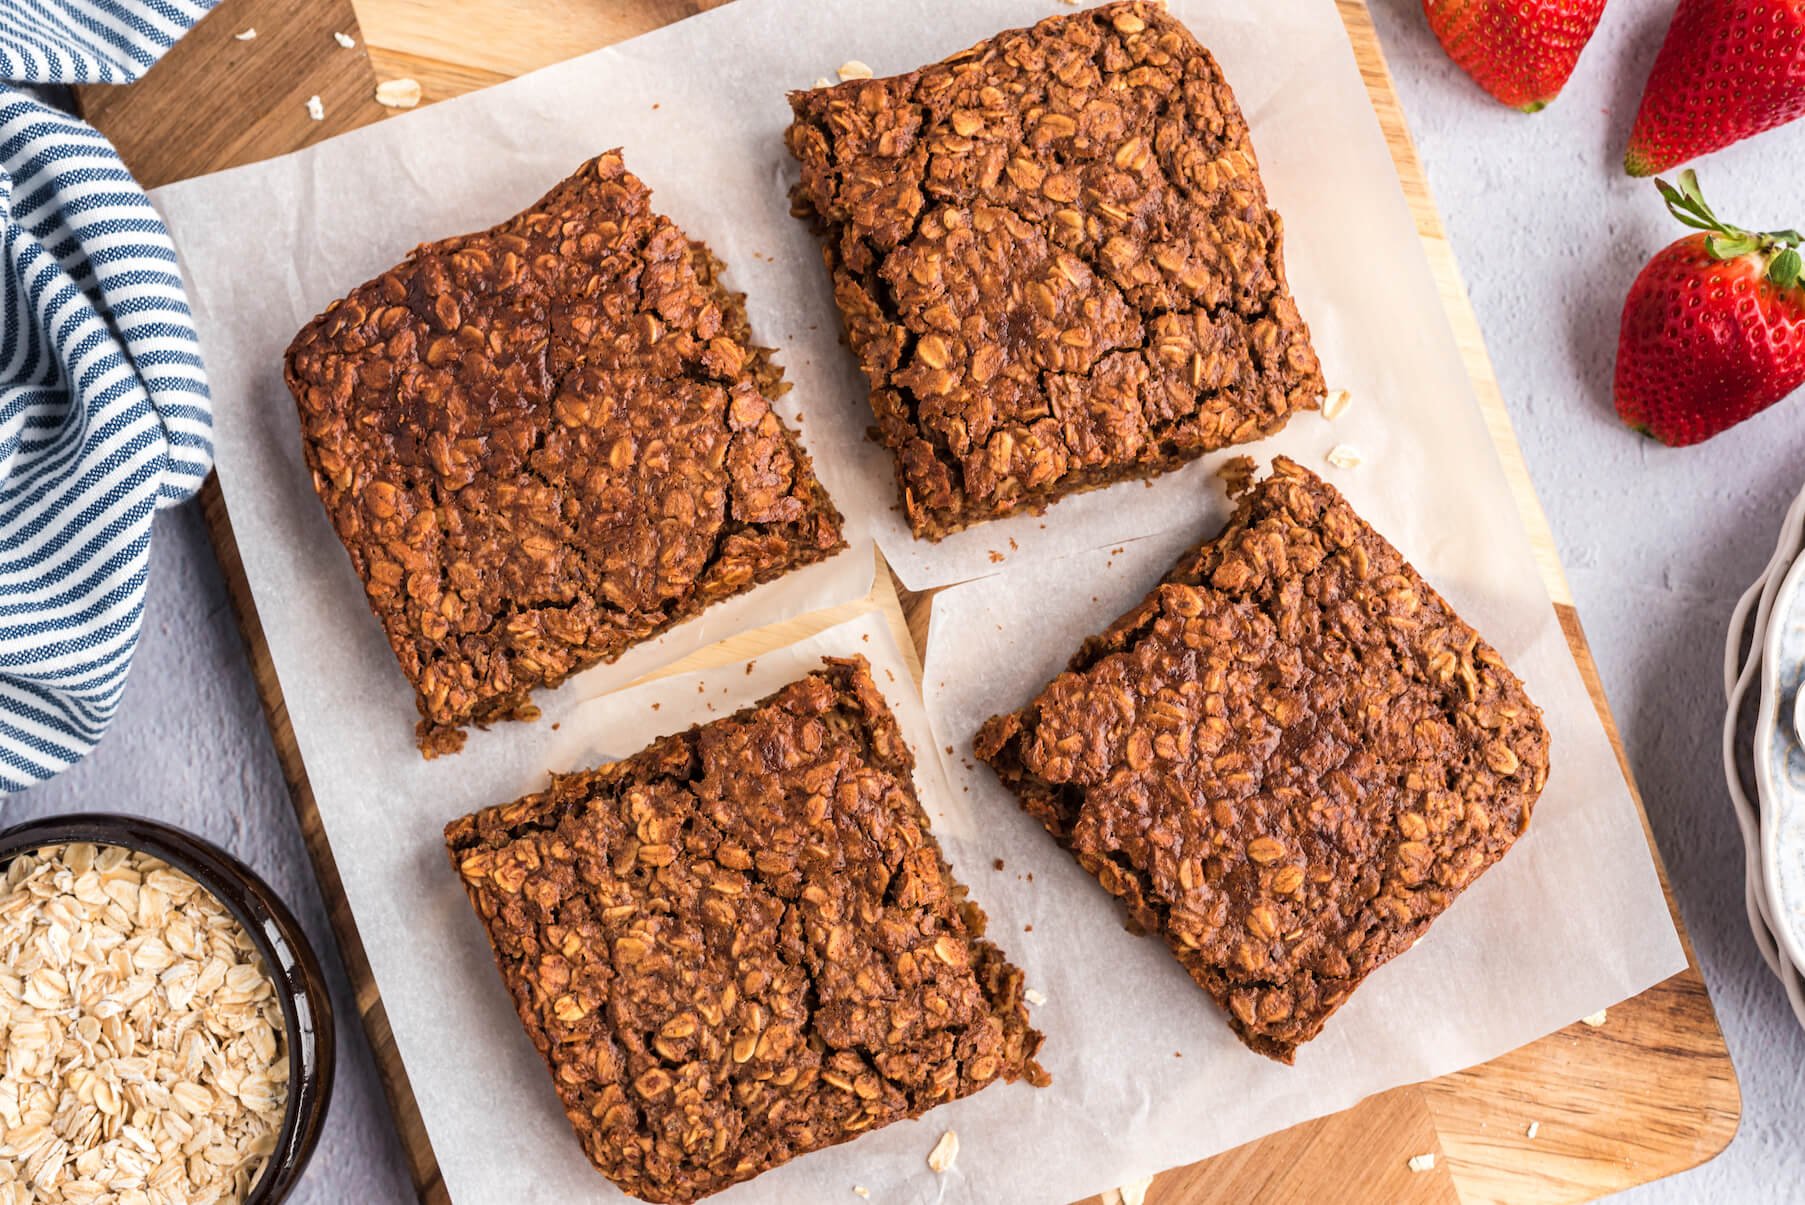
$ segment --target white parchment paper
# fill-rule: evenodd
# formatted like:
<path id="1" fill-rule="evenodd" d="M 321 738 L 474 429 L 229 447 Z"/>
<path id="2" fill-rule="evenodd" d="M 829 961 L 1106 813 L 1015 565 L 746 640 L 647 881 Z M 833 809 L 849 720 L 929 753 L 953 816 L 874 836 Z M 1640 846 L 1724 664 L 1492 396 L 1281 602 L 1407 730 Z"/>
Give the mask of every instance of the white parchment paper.
<path id="1" fill-rule="evenodd" d="M 1023 702 L 1076 645 L 1141 595 L 1179 547 L 1221 520 L 1214 457 L 1150 486 L 1122 485 L 931 545 L 911 541 L 897 513 L 889 456 L 866 439 L 865 386 L 843 345 L 817 243 L 788 213 L 784 94 L 858 57 L 881 73 L 905 70 L 1065 7 L 1045 0 L 742 0 L 644 37 L 270 161 L 155 191 L 184 260 L 216 395 L 219 477 L 313 791 L 447 1185 L 460 1202 L 619 1200 L 583 1160 L 502 989 L 438 838 L 448 819 L 538 787 L 547 768 L 574 768 L 752 700 L 834 651 L 866 651 L 921 760 L 920 786 L 954 866 L 995 919 L 993 933 L 1050 998 L 1038 1011 L 1053 1088 L 1000 1087 L 733 1189 L 723 1202 L 834 1202 L 864 1183 L 879 1202 L 1065 1202 L 1350 1103 L 1366 1093 L 1484 1059 L 1647 986 L 1684 965 L 1632 809 L 1565 648 L 1467 380 L 1333 1 L 1173 0 L 1171 7 L 1219 57 L 1250 120 L 1268 189 L 1287 222 L 1289 274 L 1333 387 L 1350 389 L 1355 403 L 1335 424 L 1307 415 L 1256 452 L 1285 451 L 1328 475 L 1510 661 L 1549 714 L 1555 770 L 1529 837 L 1444 918 L 1420 948 L 1378 974 L 1288 1072 L 1238 1048 L 1214 1009 L 1157 944 L 1123 934 L 1115 906 L 964 755 L 977 720 Z M 724 634 L 863 596 L 871 585 L 869 545 L 760 589 L 540 698 L 546 718 L 474 735 L 461 755 L 425 764 L 411 747 L 412 700 L 308 483 L 279 357 L 295 330 L 327 303 L 424 241 L 488 226 L 523 208 L 587 157 L 617 144 L 672 218 L 723 256 L 759 339 L 774 345 L 795 389 L 778 406 L 796 421 L 854 541 L 874 537 L 911 587 L 970 581 L 938 600 L 928 685 L 940 739 L 933 739 L 881 623 L 835 630 L 755 665 L 604 694 Z M 963 1139 L 957 1173 L 936 1180 L 922 1158 L 948 1125 Z M 1355 445 L 1365 463 L 1327 471 L 1323 456 L 1337 442 Z M 954 746 L 949 790 L 934 750 Z"/>

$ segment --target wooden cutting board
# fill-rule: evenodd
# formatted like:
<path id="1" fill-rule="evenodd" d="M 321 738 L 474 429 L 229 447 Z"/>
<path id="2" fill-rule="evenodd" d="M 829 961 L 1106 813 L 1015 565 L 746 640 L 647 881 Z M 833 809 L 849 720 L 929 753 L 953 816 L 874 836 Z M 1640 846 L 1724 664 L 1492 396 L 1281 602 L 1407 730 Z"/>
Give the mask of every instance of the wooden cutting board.
<path id="1" fill-rule="evenodd" d="M 1154 1205 L 1297 1201 L 1412 1203 L 1580 1201 L 1696 1166 L 1725 1148 L 1738 1124 L 1741 1094 L 1696 961 L 1684 972 L 1612 1010 L 1604 1027 L 1576 1025 L 1477 1068 L 1376 1096 L 1351 1109 L 1159 1176 L 1146 1199 Z M 429 104 L 687 17 L 726 0 L 227 0 L 137 85 L 81 90 L 82 111 L 111 138 L 147 187 L 283 153 L 391 114 L 372 99 L 377 78 L 411 77 L 422 83 Z M 1546 524 L 1523 463 L 1452 254 L 1429 195 L 1364 0 L 1337 0 L 1453 327 L 1574 656 L 1614 744 L 1616 732 Z M 324 835 L 216 483 L 210 481 L 201 502 L 237 612 L 272 733 L 423 1200 L 447 1199 Z M 873 599 L 922 646 L 931 598 L 897 593 L 886 573 Z M 818 618 L 743 636 L 699 659 L 735 660 L 826 625 Z M 1437 1155 L 1433 1170 L 1412 1173 L 1406 1160 L 1425 1152 Z M 321 96 L 325 120 L 309 119 L 306 100 Z M 354 49 L 338 46 L 334 32 L 357 39 Z"/>

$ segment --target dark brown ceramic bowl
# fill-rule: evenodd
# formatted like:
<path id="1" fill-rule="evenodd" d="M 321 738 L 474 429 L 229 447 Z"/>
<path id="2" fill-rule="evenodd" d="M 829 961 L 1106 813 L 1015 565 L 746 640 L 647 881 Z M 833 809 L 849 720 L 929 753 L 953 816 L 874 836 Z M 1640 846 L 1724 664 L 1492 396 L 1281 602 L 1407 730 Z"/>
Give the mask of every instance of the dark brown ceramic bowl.
<path id="1" fill-rule="evenodd" d="M 246 1198 L 246 1205 L 275 1205 L 285 1199 L 301 1176 L 317 1142 L 330 1101 L 334 1069 L 334 1024 L 326 984 L 315 954 L 295 918 L 265 882 L 238 859 L 204 839 L 153 820 L 120 814 L 88 813 L 59 816 L 20 824 L 0 832 L 0 868 L 21 854 L 43 847 L 73 843 L 120 846 L 150 854 L 184 871 L 215 896 L 245 928 L 274 981 L 284 1019 L 290 1070 L 285 1114 L 270 1161 Z"/>

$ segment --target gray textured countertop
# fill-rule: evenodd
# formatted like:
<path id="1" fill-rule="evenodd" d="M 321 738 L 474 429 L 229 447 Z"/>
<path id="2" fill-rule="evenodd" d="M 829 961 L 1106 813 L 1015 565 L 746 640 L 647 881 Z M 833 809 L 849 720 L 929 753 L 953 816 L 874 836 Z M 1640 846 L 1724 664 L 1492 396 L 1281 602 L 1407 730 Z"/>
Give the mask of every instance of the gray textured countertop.
<path id="1" fill-rule="evenodd" d="M 1619 428 L 1608 403 L 1620 298 L 1647 256 L 1677 234 L 1649 184 L 1630 181 L 1614 166 L 1671 4 L 1617 2 L 1557 105 L 1532 119 L 1495 106 L 1445 59 L 1422 23 L 1419 0 L 1372 0 L 1384 44 L 1573 590 L 1742 1081 L 1745 1120 L 1730 1150 L 1699 1170 L 1623 1195 L 1625 1203 L 1786 1200 L 1805 1179 L 1805 1144 L 1788 1106 L 1801 1098 L 1805 1040 L 1748 936 L 1742 902 L 1741 845 L 1718 772 L 1719 666 L 1724 625 L 1735 598 L 1765 563 L 1783 508 L 1805 478 L 1805 398 L 1788 404 L 1700 448 L 1668 452 Z M 333 970 L 342 1038 L 337 1094 L 325 1135 L 298 1203 L 409 1201 L 408 1179 L 255 696 L 244 652 L 195 506 L 165 515 L 159 525 L 145 635 L 119 720 L 95 756 L 55 782 L 5 803 L 6 823 L 73 809 L 114 808 L 158 816 L 211 837 L 245 858 L 293 904 Z M 1805 156 L 1805 122 L 1707 159 L 1699 167 L 1708 198 L 1729 219 L 1760 226 L 1805 225 L 1805 204 L 1788 184 Z"/>

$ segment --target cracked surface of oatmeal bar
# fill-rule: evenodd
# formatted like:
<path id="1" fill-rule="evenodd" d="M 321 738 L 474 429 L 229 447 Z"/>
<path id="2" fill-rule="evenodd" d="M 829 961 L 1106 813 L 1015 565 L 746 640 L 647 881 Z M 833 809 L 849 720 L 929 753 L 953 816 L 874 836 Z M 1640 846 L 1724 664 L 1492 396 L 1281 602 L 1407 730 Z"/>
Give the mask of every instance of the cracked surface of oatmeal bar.
<path id="1" fill-rule="evenodd" d="M 879 438 L 893 454 L 904 509 L 915 536 L 936 539 L 971 524 L 1044 505 L 1073 492 L 1167 471 L 1209 451 L 1276 432 L 1295 410 L 1317 408 L 1324 390 L 1317 359 L 1285 278 L 1280 217 L 1268 207 L 1245 121 L 1217 64 L 1186 28 L 1156 4 L 1137 0 L 1047 19 L 908 74 L 792 93 L 788 146 L 802 165 L 794 209 L 818 228 L 849 341 L 866 375 Z"/>
<path id="2" fill-rule="evenodd" d="M 566 1112 L 592 1162 L 622 1190 L 652 1202 L 690 1202 L 794 1158 L 977 1091 L 996 1080 L 1048 1082 L 1034 1058 L 1042 1038 L 1027 1022 L 1021 973 L 983 936 L 985 917 L 950 873 L 912 786 L 913 757 L 863 658 L 835 659 L 749 709 L 658 741 L 634 757 L 592 771 L 556 776 L 547 791 L 452 822 L 445 831 L 451 859 L 484 926 L 524 1027 L 548 1063 Z"/>
<path id="3" fill-rule="evenodd" d="M 285 365 L 315 486 L 417 699 L 421 748 L 430 755 L 460 748 L 465 725 L 536 715 L 529 692 L 609 659 L 715 602 L 844 548 L 840 519 L 803 450 L 769 403 L 787 387 L 764 349 L 752 346 L 741 297 L 722 288 L 714 256 L 651 208 L 649 191 L 613 151 L 588 162 L 526 211 L 487 231 L 420 246 L 401 264 L 336 301 L 294 338 Z"/>
<path id="4" fill-rule="evenodd" d="M 1248 485 L 1225 531 L 1186 555 L 1144 601 L 1082 647 L 1068 668 L 1022 710 L 986 721 L 974 750 L 1083 866 L 1127 905 L 1132 930 L 1161 935 L 1187 971 L 1226 1009 L 1235 1033 L 1252 1049 L 1287 1062 L 1371 971 L 1409 948 L 1456 896 L 1507 851 L 1524 829 L 1548 775 L 1549 739 L 1539 711 L 1499 656 L 1329 484 L 1281 457 L 1266 480 Z"/>

